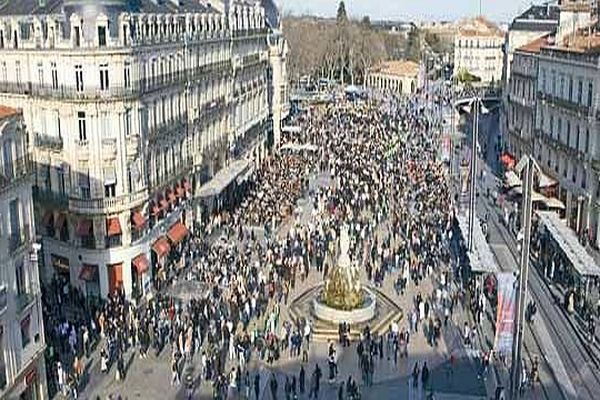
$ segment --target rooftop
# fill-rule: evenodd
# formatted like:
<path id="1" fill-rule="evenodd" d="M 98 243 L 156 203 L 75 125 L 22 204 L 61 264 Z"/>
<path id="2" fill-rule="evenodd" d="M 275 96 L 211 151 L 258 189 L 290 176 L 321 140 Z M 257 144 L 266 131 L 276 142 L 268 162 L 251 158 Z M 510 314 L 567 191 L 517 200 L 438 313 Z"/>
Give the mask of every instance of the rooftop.
<path id="1" fill-rule="evenodd" d="M 548 34 L 532 41 L 516 49 L 516 51 L 537 54 L 540 52 L 541 48 L 551 45 L 553 42 L 553 38 L 554 38 L 553 34 Z"/>
<path id="2" fill-rule="evenodd" d="M 21 114 L 19 110 L 14 108 L 2 105 L 0 105 L 0 120 L 9 117 L 19 114 Z"/>
<path id="3" fill-rule="evenodd" d="M 504 33 L 498 26 L 484 17 L 480 16 L 478 17 L 464 20 L 459 23 L 458 28 L 458 34 L 462 36 L 476 36 L 483 37 L 481 36 L 494 37 L 503 37 Z"/>
<path id="4" fill-rule="evenodd" d="M 418 63 L 412 61 L 398 60 L 394 60 L 392 61 L 387 61 L 383 62 L 376 67 L 372 69 L 372 72 L 380 73 L 384 74 L 402 76 L 414 76 L 418 75 L 420 67 Z"/>
<path id="5" fill-rule="evenodd" d="M 560 9 L 556 3 L 548 3 L 541 5 L 532 5 L 525 11 L 514 19 L 509 26 L 509 30 L 514 31 L 525 31 L 542 32 L 554 30 L 558 25 Z"/>

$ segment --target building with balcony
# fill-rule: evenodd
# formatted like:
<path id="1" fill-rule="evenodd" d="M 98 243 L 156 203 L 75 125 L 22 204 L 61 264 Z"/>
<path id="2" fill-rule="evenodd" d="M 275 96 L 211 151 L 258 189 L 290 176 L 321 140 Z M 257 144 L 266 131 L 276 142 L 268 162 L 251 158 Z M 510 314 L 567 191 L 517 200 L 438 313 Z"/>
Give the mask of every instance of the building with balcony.
<path id="1" fill-rule="evenodd" d="M 483 84 L 487 84 L 500 81 L 502 76 L 504 33 L 498 26 L 481 16 L 461 21 L 458 25 L 456 34 L 454 40 L 454 68 L 455 74 L 465 71 L 479 78 Z"/>
<path id="2" fill-rule="evenodd" d="M 249 1 L 111 0 L 82 0 L 28 1 L 0 3 L 0 101 L 10 106 L 22 108 L 29 135 L 29 146 L 36 163 L 34 194 L 38 232 L 42 235 L 44 278 L 59 274 L 87 295 L 104 297 L 122 288 L 128 298 L 136 299 L 151 292 L 155 282 L 184 261 L 178 254 L 189 230 L 213 207 L 223 206 L 231 192 L 265 157 L 267 135 L 273 124 L 268 100 L 269 78 L 268 15 L 277 14 L 270 2 Z"/>
<path id="3" fill-rule="evenodd" d="M 279 148 L 281 139 L 281 131 L 283 126 L 283 122 L 289 115 L 290 110 L 289 91 L 286 60 L 288 52 L 288 45 L 278 26 L 276 30 L 268 38 L 269 43 L 270 77 L 271 75 L 269 90 L 269 107 L 272 111 L 273 129 L 273 142 L 275 149 Z"/>
<path id="4" fill-rule="evenodd" d="M 513 52 L 511 69 L 512 73 L 507 87 L 504 92 L 506 100 L 504 111 L 507 117 L 507 128 L 505 138 L 505 146 L 507 151 L 516 161 L 526 154 L 531 154 L 535 128 L 535 118 L 538 77 L 538 58 L 541 47 L 549 44 L 554 38 L 550 35 L 546 35 L 518 48 Z"/>
<path id="5" fill-rule="evenodd" d="M 41 297 L 38 268 L 38 245 L 34 244 L 35 236 L 32 195 L 33 171 L 31 158 L 28 152 L 27 139 L 21 112 L 9 107 L 0 106 L 0 252 L 2 256 L 0 260 L 0 398 L 31 399 L 46 399 L 46 379 L 44 355 L 45 346 Z"/>
<path id="6" fill-rule="evenodd" d="M 419 78 L 421 69 L 418 63 L 411 61 L 387 61 L 369 70 L 366 79 L 366 86 L 371 89 L 383 91 L 388 91 L 400 95 L 409 95 L 414 94 L 422 87 L 422 83 Z"/>

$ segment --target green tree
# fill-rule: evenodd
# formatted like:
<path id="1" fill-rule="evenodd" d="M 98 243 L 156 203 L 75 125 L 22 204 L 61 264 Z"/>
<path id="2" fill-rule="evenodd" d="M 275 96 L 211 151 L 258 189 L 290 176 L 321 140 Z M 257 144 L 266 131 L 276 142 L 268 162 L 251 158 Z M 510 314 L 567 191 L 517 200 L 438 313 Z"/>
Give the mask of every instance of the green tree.
<path id="1" fill-rule="evenodd" d="M 344 1 L 340 1 L 337 11 L 337 19 L 338 23 L 343 22 L 345 22 L 344 23 L 348 21 L 348 18 L 346 10 Z"/>
<path id="2" fill-rule="evenodd" d="M 421 45 L 421 41 L 419 31 L 416 29 L 411 29 L 408 34 L 406 47 L 405 54 L 405 58 L 412 61 L 418 62 L 420 61 Z"/>

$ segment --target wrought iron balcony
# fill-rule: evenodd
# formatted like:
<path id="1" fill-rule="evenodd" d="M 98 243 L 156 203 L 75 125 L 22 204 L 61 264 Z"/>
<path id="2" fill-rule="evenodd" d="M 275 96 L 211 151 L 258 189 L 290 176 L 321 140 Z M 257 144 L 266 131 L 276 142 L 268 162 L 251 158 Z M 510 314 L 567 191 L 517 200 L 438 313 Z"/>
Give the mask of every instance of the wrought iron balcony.
<path id="1" fill-rule="evenodd" d="M 12 233 L 9 237 L 9 254 L 15 254 L 22 250 L 29 242 L 31 238 L 30 229 L 29 225 L 22 225 L 19 231 Z"/>
<path id="2" fill-rule="evenodd" d="M 22 157 L 14 159 L 11 161 L 6 160 L 0 164 L 0 193 L 12 186 L 20 183 L 25 179 L 32 177 L 33 169 L 33 163 L 29 154 Z"/>
<path id="3" fill-rule="evenodd" d="M 43 135 L 39 133 L 35 135 L 35 146 L 39 148 L 52 150 L 59 151 L 63 149 L 63 141 L 62 137 L 56 136 Z"/>

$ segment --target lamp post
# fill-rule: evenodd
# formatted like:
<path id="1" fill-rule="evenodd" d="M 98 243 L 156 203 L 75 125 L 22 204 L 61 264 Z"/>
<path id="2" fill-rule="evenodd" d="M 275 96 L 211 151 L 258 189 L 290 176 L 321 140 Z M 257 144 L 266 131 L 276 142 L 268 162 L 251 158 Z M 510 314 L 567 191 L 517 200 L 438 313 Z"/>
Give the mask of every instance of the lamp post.
<path id="1" fill-rule="evenodd" d="M 511 399 L 517 399 L 519 396 L 519 388 L 521 379 L 522 361 L 522 347 L 524 328 L 525 308 L 527 303 L 531 229 L 532 209 L 533 183 L 535 173 L 540 169 L 531 155 L 526 155 L 520 160 L 515 169 L 520 172 L 525 167 L 524 178 L 522 182 L 523 195 L 522 200 L 522 239 L 519 277 L 517 291 L 516 315 L 514 325 L 510 387 Z"/>
<path id="2" fill-rule="evenodd" d="M 477 150 L 478 140 L 480 99 L 476 96 L 472 102 L 473 117 L 472 134 L 471 165 L 471 171 L 469 213 L 469 226 L 468 249 L 470 253 L 473 248 L 473 235 L 476 212 L 476 193 L 477 187 L 476 183 L 477 173 Z"/>

